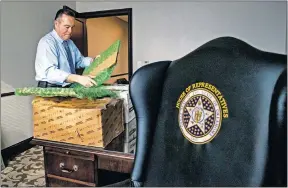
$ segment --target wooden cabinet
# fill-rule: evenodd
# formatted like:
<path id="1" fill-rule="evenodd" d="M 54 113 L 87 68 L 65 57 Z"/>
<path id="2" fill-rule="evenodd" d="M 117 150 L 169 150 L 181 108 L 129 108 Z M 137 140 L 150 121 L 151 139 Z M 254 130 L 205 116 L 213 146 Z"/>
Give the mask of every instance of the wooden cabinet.
<path id="1" fill-rule="evenodd" d="M 94 185 L 95 187 L 95 169 L 97 169 L 97 163 L 95 163 L 95 156 L 92 154 L 87 153 L 83 152 L 76 152 L 72 150 L 62 150 L 62 151 L 58 148 L 49 147 L 45 147 L 44 149 L 45 157 L 45 170 L 47 174 L 68 178 L 72 180 L 78 180 L 79 182 L 83 182 L 83 184 L 90 183 Z M 50 183 L 49 180 L 48 183 Z"/>
<path id="2" fill-rule="evenodd" d="M 101 179 L 99 179 L 99 171 L 103 170 L 107 172 L 112 172 L 121 173 L 129 175 L 132 169 L 134 160 L 134 155 L 120 152 L 106 150 L 98 148 L 88 147 L 70 144 L 49 141 L 37 139 L 34 139 L 30 142 L 33 144 L 43 146 L 45 168 L 45 172 L 46 186 L 49 187 L 93 187 L 101 185 Z M 116 182 L 110 182 L 107 184 L 111 184 Z M 119 179 L 120 182 L 123 179 Z M 107 177 L 105 181 L 107 182 Z"/>

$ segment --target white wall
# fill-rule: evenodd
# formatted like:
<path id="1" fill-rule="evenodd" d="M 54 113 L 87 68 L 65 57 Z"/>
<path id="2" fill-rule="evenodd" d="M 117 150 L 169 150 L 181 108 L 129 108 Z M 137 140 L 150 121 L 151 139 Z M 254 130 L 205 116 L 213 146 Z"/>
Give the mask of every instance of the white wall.
<path id="1" fill-rule="evenodd" d="M 77 4 L 74 2 L 39 2 L 35 1 L 27 2 L 6 2 L 2 2 L 1 11 L 1 26 L 2 30 L 1 35 L 1 48 L 2 52 L 1 61 L 1 80 L 14 87 L 35 86 L 36 83 L 35 78 L 34 62 L 36 53 L 37 44 L 40 38 L 50 31 L 52 31 L 54 18 L 57 11 L 65 5 L 75 9 Z"/>
<path id="2" fill-rule="evenodd" d="M 22 141 L 32 136 L 33 130 L 32 122 L 31 105 L 31 101 L 32 97 L 24 97 L 10 96 L 5 97 L 1 97 L 1 149 L 3 149 Z M 13 92 L 15 89 L 1 80 L 1 93 Z"/>
<path id="3" fill-rule="evenodd" d="M 29 2 L 1 2 L 1 3 L 1 87 L 1 93 L 5 92 L 3 83 L 11 88 L 15 88 L 31 86 L 36 86 L 34 64 L 36 52 L 37 44 L 40 38 L 53 29 L 53 22 L 56 12 L 65 5 L 66 5 L 74 9 L 76 8 L 76 2 L 37 2 L 33 1 Z M 1 141 L 2 145 L 1 150 L 26 139 L 33 135 L 32 112 L 32 104 L 31 106 L 32 97 L 18 97 L 14 96 L 1 98 Z"/>
<path id="4" fill-rule="evenodd" d="M 175 60 L 185 55 L 206 42 L 215 38 L 223 36 L 232 36 L 241 39 L 262 50 L 280 53 L 286 53 L 285 47 L 286 37 L 286 2 L 237 2 L 232 2 L 138 2 L 76 2 L 76 10 L 79 12 L 84 12 L 124 8 L 132 8 L 133 19 L 132 23 L 133 31 L 133 61 L 135 70 L 137 61 L 143 61 L 147 60 L 151 62 L 161 60 Z"/>

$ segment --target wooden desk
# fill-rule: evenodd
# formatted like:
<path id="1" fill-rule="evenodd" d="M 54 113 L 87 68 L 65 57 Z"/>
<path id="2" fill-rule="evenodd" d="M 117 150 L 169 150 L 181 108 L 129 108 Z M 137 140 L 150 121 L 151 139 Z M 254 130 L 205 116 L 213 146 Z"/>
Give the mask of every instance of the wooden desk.
<path id="1" fill-rule="evenodd" d="M 134 160 L 134 155 L 132 154 L 106 150 L 99 148 L 92 147 L 88 147 L 77 145 L 69 144 L 37 139 L 32 139 L 31 144 L 43 146 L 44 160 L 45 171 L 46 187 L 70 187 L 86 187 L 84 186 L 93 187 L 98 186 L 98 174 L 99 170 L 105 170 L 113 172 L 130 173 L 132 169 Z"/>

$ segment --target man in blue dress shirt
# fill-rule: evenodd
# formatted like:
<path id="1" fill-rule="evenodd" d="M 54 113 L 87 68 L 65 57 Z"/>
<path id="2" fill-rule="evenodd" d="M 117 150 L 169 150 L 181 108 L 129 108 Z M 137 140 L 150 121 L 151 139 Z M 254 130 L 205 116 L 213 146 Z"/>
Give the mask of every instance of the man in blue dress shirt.
<path id="1" fill-rule="evenodd" d="M 55 18 L 53 31 L 52 31 L 41 38 L 38 44 L 35 62 L 35 66 L 36 74 L 35 78 L 38 83 L 38 87 L 69 87 L 70 84 L 76 82 L 86 87 L 90 87 L 97 84 L 90 76 L 86 76 L 78 75 L 74 72 L 76 68 L 84 68 L 90 65 L 94 58 L 88 57 L 83 57 L 81 53 L 74 43 L 70 38 L 72 35 L 72 31 L 74 27 L 75 17 L 74 11 L 60 9 L 57 13 Z"/>

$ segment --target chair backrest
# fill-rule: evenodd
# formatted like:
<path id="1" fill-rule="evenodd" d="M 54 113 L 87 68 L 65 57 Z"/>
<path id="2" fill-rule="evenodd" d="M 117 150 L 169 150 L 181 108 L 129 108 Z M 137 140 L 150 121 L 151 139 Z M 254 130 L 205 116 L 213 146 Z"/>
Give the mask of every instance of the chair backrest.
<path id="1" fill-rule="evenodd" d="M 180 59 L 173 61 L 156 62 L 143 67 L 135 72 L 130 83 L 130 94 L 135 109 L 137 121 L 137 145 L 134 166 L 131 178 L 134 186 L 283 186 L 287 185 L 287 112 L 286 108 L 287 98 L 287 55 L 278 54 L 261 51 L 236 38 L 228 37 L 221 37 L 207 43 Z"/>

